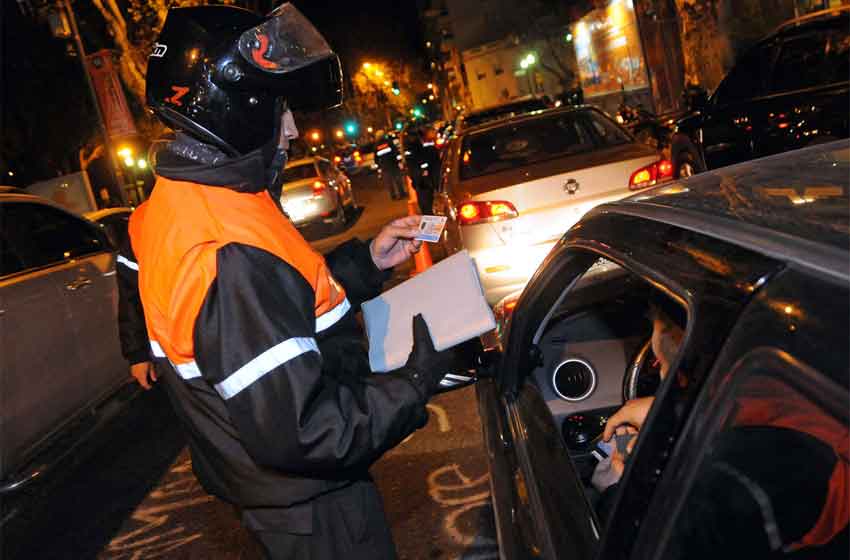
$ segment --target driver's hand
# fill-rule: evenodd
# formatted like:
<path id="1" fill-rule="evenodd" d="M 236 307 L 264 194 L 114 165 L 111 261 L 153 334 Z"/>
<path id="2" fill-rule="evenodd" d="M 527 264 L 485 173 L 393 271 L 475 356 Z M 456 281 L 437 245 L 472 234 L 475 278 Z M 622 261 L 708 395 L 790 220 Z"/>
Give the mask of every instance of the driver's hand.
<path id="1" fill-rule="evenodd" d="M 654 397 L 645 397 L 637 398 L 627 401 L 615 414 L 611 416 L 606 424 L 603 434 L 604 441 L 609 441 L 617 428 L 620 426 L 630 426 L 639 431 L 643 424 L 654 401 Z"/>

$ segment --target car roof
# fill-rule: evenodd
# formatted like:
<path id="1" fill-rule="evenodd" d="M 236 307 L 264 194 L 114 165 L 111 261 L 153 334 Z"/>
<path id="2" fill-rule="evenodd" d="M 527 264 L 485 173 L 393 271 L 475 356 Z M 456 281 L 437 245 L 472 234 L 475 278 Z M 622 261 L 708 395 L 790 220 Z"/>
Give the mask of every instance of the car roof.
<path id="1" fill-rule="evenodd" d="M 850 4 L 836 7 L 823 10 L 808 14 L 788 21 L 780 25 L 771 35 L 787 32 L 793 29 L 811 24 L 815 24 L 825 22 L 829 22 L 832 18 L 839 17 L 847 18 L 850 14 Z"/>
<path id="2" fill-rule="evenodd" d="M 497 111 L 530 104 L 546 104 L 545 100 L 541 97 L 537 97 L 529 95 L 502 103 L 491 105 L 473 110 L 466 114 L 464 117 L 475 116 L 490 112 Z"/>
<path id="3" fill-rule="evenodd" d="M 839 140 L 702 173 L 684 180 L 659 186 L 625 199 L 598 207 L 593 212 L 616 212 L 668 223 L 747 248 L 782 261 L 795 263 L 844 281 L 850 280 L 850 140 Z"/>
<path id="4" fill-rule="evenodd" d="M 114 208 L 106 208 L 84 213 L 83 216 L 92 221 L 97 221 L 111 215 L 120 214 L 128 214 L 132 213 L 133 209 L 128 207 L 118 207 Z"/>
<path id="5" fill-rule="evenodd" d="M 458 132 L 457 136 L 462 137 L 491 129 L 495 129 L 541 118 L 545 118 L 554 114 L 589 111 L 595 111 L 600 112 L 598 108 L 588 105 L 573 105 L 569 106 L 563 106 L 558 108 L 542 109 L 509 118 L 494 120 L 465 128 Z"/>

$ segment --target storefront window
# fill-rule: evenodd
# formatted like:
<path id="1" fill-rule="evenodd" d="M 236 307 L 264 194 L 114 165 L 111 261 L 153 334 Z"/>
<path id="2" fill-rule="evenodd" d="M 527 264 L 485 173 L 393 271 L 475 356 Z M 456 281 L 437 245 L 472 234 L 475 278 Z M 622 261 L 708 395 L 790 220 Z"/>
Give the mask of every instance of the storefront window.
<path id="1" fill-rule="evenodd" d="M 573 26 L 573 35 L 582 87 L 587 97 L 620 91 L 647 88 L 649 84 L 632 0 L 610 0 L 606 8 L 594 10 Z"/>

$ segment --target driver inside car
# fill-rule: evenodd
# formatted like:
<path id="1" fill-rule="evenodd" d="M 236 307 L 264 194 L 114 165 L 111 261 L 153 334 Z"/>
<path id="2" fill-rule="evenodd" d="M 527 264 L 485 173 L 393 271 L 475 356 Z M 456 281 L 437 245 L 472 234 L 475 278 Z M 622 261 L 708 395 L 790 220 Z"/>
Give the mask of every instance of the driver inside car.
<path id="1" fill-rule="evenodd" d="M 602 441 L 611 442 L 609 456 L 597 464 L 590 483 L 601 493 L 597 506 L 600 517 L 604 518 L 611 504 L 611 499 L 625 468 L 625 463 L 636 442 L 637 436 L 647 417 L 655 396 L 645 396 L 628 400 L 619 410 L 608 419 L 602 435 Z M 651 298 L 648 315 L 652 323 L 651 348 L 655 356 L 661 382 L 666 379 L 684 336 L 685 315 L 682 308 L 665 296 L 659 294 Z"/>

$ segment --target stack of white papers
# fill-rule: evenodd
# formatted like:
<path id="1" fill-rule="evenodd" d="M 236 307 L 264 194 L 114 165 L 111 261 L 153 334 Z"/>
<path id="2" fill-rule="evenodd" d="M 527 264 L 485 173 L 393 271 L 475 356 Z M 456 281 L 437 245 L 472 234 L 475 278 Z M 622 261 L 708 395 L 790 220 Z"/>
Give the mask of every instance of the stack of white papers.
<path id="1" fill-rule="evenodd" d="M 375 298 L 362 304 L 363 317 L 369 342 L 369 353 L 370 365 L 373 372 L 384 372 L 399 368 L 406 363 L 413 346 L 412 320 L 415 315 L 421 313 L 427 324 L 436 350 L 443 350 L 471 339 L 495 328 L 495 318 L 484 297 L 475 265 L 466 250 L 443 260 L 421 273 Z"/>

